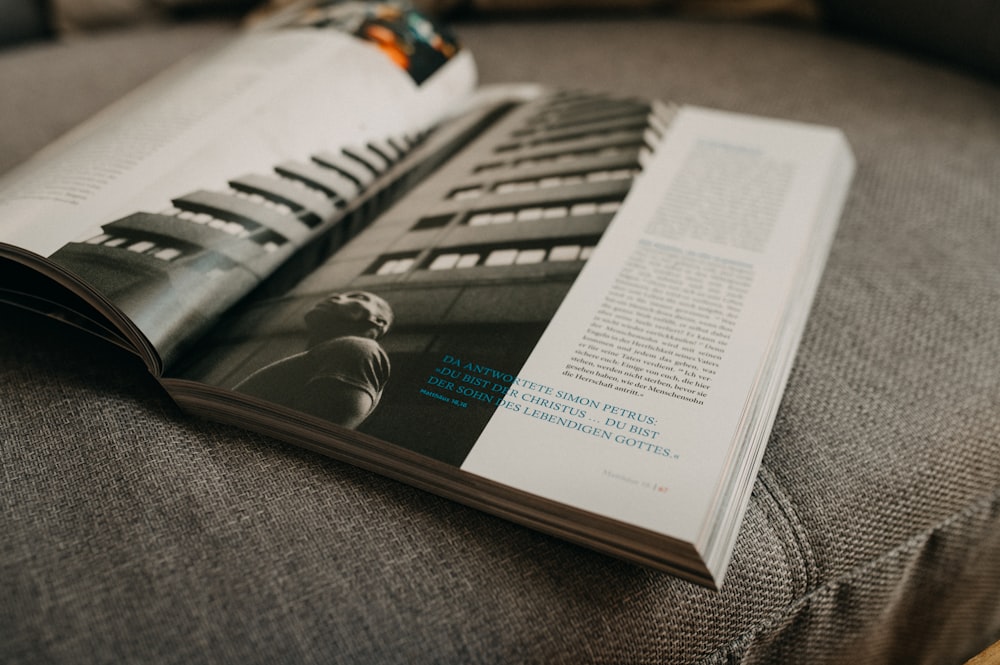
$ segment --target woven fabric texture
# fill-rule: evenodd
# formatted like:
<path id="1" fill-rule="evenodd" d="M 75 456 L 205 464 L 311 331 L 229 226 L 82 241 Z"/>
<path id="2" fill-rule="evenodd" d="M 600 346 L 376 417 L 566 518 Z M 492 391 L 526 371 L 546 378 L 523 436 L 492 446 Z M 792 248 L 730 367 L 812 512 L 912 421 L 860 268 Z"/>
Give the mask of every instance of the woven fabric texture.
<path id="1" fill-rule="evenodd" d="M 464 663 L 960 663 L 1000 637 L 1000 230 L 1000 88 L 970 73 L 802 29 L 772 25 L 680 21 L 658 18 L 466 23 L 456 27 L 479 61 L 483 82 L 522 80 L 645 96 L 843 127 L 856 153 L 858 172 L 752 498 L 725 586 L 719 593 L 605 557 L 368 473 L 254 434 L 184 416 L 139 365 L 124 353 L 46 321 L 4 308 L 0 337 L 0 656 L 3 662 Z M 53 133 L 72 113 L 56 100 L 96 106 L 117 94 L 114 82 L 91 94 L 54 64 L 31 78 L 21 67 L 56 57 L 51 45 L 0 60 L 0 78 L 17 107 L 0 106 L 4 147 L 25 153 L 42 139 L 23 137 L 39 125 Z M 118 36 L 85 41 L 75 52 L 96 66 L 140 52 L 147 40 Z M 188 27 L 147 42 L 163 56 L 149 71 L 225 28 Z M 101 74 L 131 86 L 140 66 L 130 63 Z"/>

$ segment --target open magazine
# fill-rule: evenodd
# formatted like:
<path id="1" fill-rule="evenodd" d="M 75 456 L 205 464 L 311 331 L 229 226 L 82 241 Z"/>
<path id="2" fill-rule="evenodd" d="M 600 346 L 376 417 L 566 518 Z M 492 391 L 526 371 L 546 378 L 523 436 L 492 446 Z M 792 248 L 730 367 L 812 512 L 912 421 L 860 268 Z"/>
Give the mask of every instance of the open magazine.
<path id="1" fill-rule="evenodd" d="M 445 28 L 397 3 L 336 2 L 292 8 L 207 55 L 170 70 L 62 139 L 0 182 L 0 300 L 59 318 L 137 353 L 183 409 L 286 440 L 572 541 L 712 587 L 721 584 L 853 172 L 853 158 L 841 133 L 834 129 L 650 101 L 518 85 L 477 89 L 473 58 Z"/>

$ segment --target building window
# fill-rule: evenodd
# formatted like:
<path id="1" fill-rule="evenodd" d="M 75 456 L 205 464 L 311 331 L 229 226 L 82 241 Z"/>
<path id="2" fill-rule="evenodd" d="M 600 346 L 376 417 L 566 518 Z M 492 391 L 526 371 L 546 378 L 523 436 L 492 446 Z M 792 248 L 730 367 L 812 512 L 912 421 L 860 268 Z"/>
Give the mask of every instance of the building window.
<path id="1" fill-rule="evenodd" d="M 413 266 L 415 262 L 415 255 L 408 257 L 391 258 L 383 260 L 374 271 L 374 274 L 382 276 L 402 274 L 410 270 Z"/>
<path id="2" fill-rule="evenodd" d="M 636 127 L 629 129 L 623 129 L 611 131 L 604 130 L 584 131 L 569 133 L 556 136 L 538 138 L 531 140 L 529 145 L 534 146 L 550 145 L 568 142 L 596 139 L 620 140 L 631 138 L 638 131 L 646 128 L 646 122 L 644 118 Z"/>
<path id="3" fill-rule="evenodd" d="M 123 236 L 117 236 L 106 233 L 102 233 L 85 241 L 85 244 L 116 248 L 122 248 L 137 254 L 145 254 L 164 261 L 171 261 L 183 255 L 184 251 L 177 247 L 165 246 L 152 240 L 127 235 Z"/>
<path id="4" fill-rule="evenodd" d="M 580 260 L 581 249 L 581 245 L 559 245 L 551 249 L 549 253 L 548 260 L 553 261 L 573 261 Z"/>
<path id="5" fill-rule="evenodd" d="M 527 249 L 519 251 L 515 259 L 515 264 L 519 265 L 541 263 L 546 259 L 547 250 L 538 248 L 540 249 Z"/>
<path id="6" fill-rule="evenodd" d="M 499 267 L 538 264 L 553 262 L 584 261 L 592 254 L 594 244 L 562 244 L 539 247 L 503 247 L 490 250 L 472 251 L 446 251 L 435 255 L 425 264 L 428 271 L 443 271 L 470 268 L 479 266 L 486 267 Z"/>
<path id="7" fill-rule="evenodd" d="M 512 164 L 516 167 L 537 166 L 549 164 L 566 163 L 586 158 L 599 157 L 609 157 L 639 150 L 645 144 L 641 141 L 631 140 L 597 148 L 565 151 L 550 152 L 519 159 Z"/>
<path id="8" fill-rule="evenodd" d="M 267 208 L 282 215 L 290 216 L 295 214 L 295 211 L 288 205 L 275 199 L 268 198 L 260 194 L 256 193 L 242 191 L 231 187 L 226 193 L 227 194 Z"/>
<path id="9" fill-rule="evenodd" d="M 621 180 L 627 180 L 636 176 L 640 171 L 638 167 L 631 168 L 605 169 L 528 179 L 506 181 L 498 183 L 495 188 L 496 193 L 506 193 L 530 191 L 549 188 L 570 186 L 579 184 Z"/>
<path id="10" fill-rule="evenodd" d="M 450 269 L 471 267 L 477 265 L 481 257 L 480 253 L 446 253 L 436 256 L 427 268 L 430 270 L 446 270 Z"/>
<path id="11" fill-rule="evenodd" d="M 128 246 L 127 250 L 137 253 L 145 253 L 154 248 L 155 247 L 155 243 L 148 241 L 138 241 Z"/>
<path id="12" fill-rule="evenodd" d="M 498 266 L 513 265 L 519 253 L 517 249 L 501 249 L 490 251 L 482 265 L 489 266 Z"/>
<path id="13" fill-rule="evenodd" d="M 182 255 L 181 251 L 175 248 L 162 248 L 152 254 L 155 258 L 166 261 L 170 261 L 175 259 Z"/>
<path id="14" fill-rule="evenodd" d="M 262 233 L 260 225 L 250 221 L 242 222 L 221 219 L 207 213 L 184 210 L 174 207 L 160 211 L 160 215 L 169 216 L 218 230 L 237 238 L 249 239 L 261 245 L 266 252 L 273 252 L 287 241 L 285 237 L 271 229 Z"/>
<path id="15" fill-rule="evenodd" d="M 465 223 L 470 226 L 481 226 L 512 223 L 517 222 L 530 222 L 600 214 L 615 214 L 621 205 L 620 201 L 613 200 L 603 201 L 585 201 L 569 204 L 561 204 L 545 206 L 538 206 L 516 209 L 504 209 L 477 211 L 470 214 Z"/>

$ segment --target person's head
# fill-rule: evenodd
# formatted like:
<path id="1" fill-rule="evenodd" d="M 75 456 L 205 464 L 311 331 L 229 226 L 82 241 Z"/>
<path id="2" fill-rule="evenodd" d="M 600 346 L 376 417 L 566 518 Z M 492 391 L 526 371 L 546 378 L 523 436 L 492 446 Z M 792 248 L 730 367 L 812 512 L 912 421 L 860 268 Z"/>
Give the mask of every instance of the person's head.
<path id="1" fill-rule="evenodd" d="M 392 324 L 394 316 L 391 306 L 382 298 L 372 293 L 364 291 L 349 291 L 332 294 L 317 303 L 305 316 L 307 327 L 313 341 L 319 341 L 346 336 L 365 337 L 376 340 L 382 338 L 388 331 Z"/>

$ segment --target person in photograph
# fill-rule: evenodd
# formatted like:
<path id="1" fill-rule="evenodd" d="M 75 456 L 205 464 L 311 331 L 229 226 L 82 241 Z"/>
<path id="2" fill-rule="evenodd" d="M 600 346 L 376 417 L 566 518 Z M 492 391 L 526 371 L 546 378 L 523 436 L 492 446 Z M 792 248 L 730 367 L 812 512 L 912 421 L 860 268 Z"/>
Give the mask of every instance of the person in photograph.
<path id="1" fill-rule="evenodd" d="M 390 374 L 389 358 L 378 341 L 390 330 L 394 316 L 391 306 L 382 298 L 365 290 L 331 294 L 319 302 L 305 314 L 305 321 L 308 337 L 305 351 L 277 361 L 258 370 L 236 386 L 235 390 L 301 411 L 350 428 L 358 427 L 377 407 Z"/>

